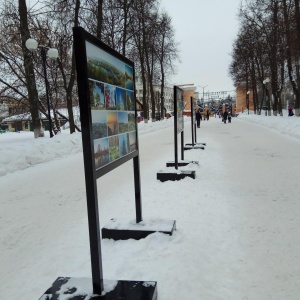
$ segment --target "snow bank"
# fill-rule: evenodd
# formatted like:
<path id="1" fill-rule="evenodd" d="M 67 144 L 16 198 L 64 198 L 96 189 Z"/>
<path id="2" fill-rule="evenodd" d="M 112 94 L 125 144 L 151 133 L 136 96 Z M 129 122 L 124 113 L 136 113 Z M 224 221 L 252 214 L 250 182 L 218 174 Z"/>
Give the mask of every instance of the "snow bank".
<path id="1" fill-rule="evenodd" d="M 55 136 L 52 138 L 42 138 L 34 139 L 32 132 L 22 132 L 18 133 L 12 132 L 8 132 L 0 135 L 0 176 L 2 176 L 12 172 L 25 169 L 41 163 L 49 161 L 82 151 L 81 134 L 79 133 L 75 133 L 71 135 L 66 132 Z"/>

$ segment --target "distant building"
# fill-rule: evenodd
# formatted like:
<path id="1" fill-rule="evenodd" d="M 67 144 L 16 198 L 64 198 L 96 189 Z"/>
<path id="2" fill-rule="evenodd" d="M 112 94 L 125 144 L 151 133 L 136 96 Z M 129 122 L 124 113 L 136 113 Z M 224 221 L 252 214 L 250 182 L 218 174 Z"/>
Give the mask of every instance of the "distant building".
<path id="1" fill-rule="evenodd" d="M 3 119 L 9 116 L 15 115 L 18 114 L 22 114 L 28 112 L 28 106 L 24 105 L 24 101 L 20 100 L 17 100 L 7 96 L 5 96 L 0 98 L 0 123 L 1 123 Z"/>
<path id="2" fill-rule="evenodd" d="M 32 122 L 31 113 L 28 112 L 26 113 L 12 116 L 4 118 L 2 121 L 2 123 L 8 126 L 8 130 L 12 132 L 23 131 L 33 131 L 33 127 Z M 42 126 L 47 130 L 48 130 L 49 126 L 48 118 L 44 115 L 45 114 L 40 113 L 40 118 Z M 80 118 L 79 107 L 75 106 L 77 107 L 73 107 L 73 111 L 75 124 L 79 124 L 80 122 Z M 62 127 L 67 123 L 66 119 L 57 114 L 57 119 L 60 127 Z M 68 118 L 68 111 L 65 107 L 65 109 L 58 109 L 59 113 Z M 53 120 L 53 112 L 51 112 L 52 116 L 51 116 Z"/>
<path id="3" fill-rule="evenodd" d="M 164 105 L 166 112 L 173 112 L 174 110 L 174 104 L 173 106 L 174 101 L 173 90 L 173 86 L 167 85 L 164 88 L 164 92 L 162 96 L 164 97 Z M 139 102 L 143 104 L 144 103 L 143 94 L 143 88 L 142 79 L 140 76 L 136 76 L 135 80 L 136 86 L 136 96 Z M 154 84 L 154 91 L 155 95 L 159 100 L 161 97 L 161 88 L 160 84 Z M 146 96 L 150 101 L 150 93 L 148 88 Z"/>
<path id="4" fill-rule="evenodd" d="M 244 111 L 247 110 L 247 92 L 245 84 L 241 83 L 243 84 L 238 85 L 236 89 L 236 112 L 239 113 Z M 249 110 L 254 110 L 253 97 L 253 93 L 252 88 L 249 87 L 248 90 L 250 92 L 248 96 L 249 98 Z"/>
<path id="5" fill-rule="evenodd" d="M 1 123 L 3 119 L 9 115 L 9 109 L 8 105 L 4 102 L 2 101 L 0 101 L 0 123 Z"/>
<path id="6" fill-rule="evenodd" d="M 179 86 L 183 91 L 184 110 L 184 115 L 189 116 L 191 116 L 191 97 L 193 97 L 197 102 L 198 98 L 198 94 L 199 95 L 196 91 L 196 88 L 198 87 L 192 86 Z"/>

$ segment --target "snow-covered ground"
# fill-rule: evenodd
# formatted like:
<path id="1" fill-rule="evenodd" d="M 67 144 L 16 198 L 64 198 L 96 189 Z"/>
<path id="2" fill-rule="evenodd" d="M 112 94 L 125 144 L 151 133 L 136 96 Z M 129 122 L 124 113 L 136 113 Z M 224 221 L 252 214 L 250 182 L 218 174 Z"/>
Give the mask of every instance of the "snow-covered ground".
<path id="1" fill-rule="evenodd" d="M 101 240 L 104 279 L 144 280 L 158 281 L 158 300 L 187 299 L 191 300 L 206 299 L 300 299 L 300 240 L 299 165 L 300 142 L 300 117 L 267 117 L 244 113 L 233 119 L 231 124 L 223 124 L 218 117 L 201 123 L 201 128 L 197 130 L 197 141 L 207 143 L 206 150 L 185 150 L 185 160 L 200 161 L 181 168 L 196 171 L 196 179 L 187 178 L 176 182 L 161 182 L 156 180 L 156 172 L 167 169 L 166 162 L 174 159 L 173 118 L 159 122 L 139 124 L 139 135 L 143 214 L 145 222 L 156 219 L 176 220 L 177 228 L 173 236 L 155 233 L 140 241 L 131 240 L 123 241 Z M 91 277 L 86 204 L 81 137 L 79 133 L 70 135 L 66 132 L 52 138 L 34 139 L 32 133 L 21 132 L 0 134 L 0 278 L 0 299 L 38 299 L 58 276 Z M 100 222 L 101 228 L 112 218 L 133 222 L 135 217 L 132 161 L 130 161 L 97 180 Z M 190 119 L 186 117 L 185 128 L 185 142 L 191 142 Z"/>

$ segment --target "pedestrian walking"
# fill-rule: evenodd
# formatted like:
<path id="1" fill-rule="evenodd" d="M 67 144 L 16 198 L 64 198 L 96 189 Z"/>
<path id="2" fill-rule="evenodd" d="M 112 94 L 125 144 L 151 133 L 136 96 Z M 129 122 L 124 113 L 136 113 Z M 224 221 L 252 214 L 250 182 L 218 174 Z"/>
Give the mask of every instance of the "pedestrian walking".
<path id="1" fill-rule="evenodd" d="M 196 116 L 197 128 L 201 128 L 200 127 L 201 114 L 199 108 L 196 112 Z"/>
<path id="2" fill-rule="evenodd" d="M 226 124 L 228 115 L 228 112 L 225 110 L 223 114 L 223 120 L 224 124 Z"/>
<path id="3" fill-rule="evenodd" d="M 228 123 L 231 123 L 231 113 L 229 111 L 228 116 Z"/>
<path id="4" fill-rule="evenodd" d="M 207 120 L 209 120 L 209 110 L 207 110 L 206 115 Z"/>

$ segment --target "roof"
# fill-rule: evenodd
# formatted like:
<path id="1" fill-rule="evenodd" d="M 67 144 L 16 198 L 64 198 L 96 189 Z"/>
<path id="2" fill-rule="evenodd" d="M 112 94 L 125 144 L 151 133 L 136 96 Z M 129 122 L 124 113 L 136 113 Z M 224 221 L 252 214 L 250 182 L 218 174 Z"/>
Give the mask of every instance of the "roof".
<path id="1" fill-rule="evenodd" d="M 6 122 L 23 121 L 28 121 L 32 120 L 31 113 L 29 112 L 26 113 L 12 116 L 3 119 L 2 122 Z M 57 109 L 57 111 L 68 118 L 68 112 L 67 108 L 63 108 L 61 109 Z M 73 112 L 74 116 L 79 116 L 79 108 L 78 106 L 74 106 L 73 108 Z M 47 117 L 44 114 L 40 113 L 39 112 L 40 119 L 45 119 L 46 121 Z M 51 116 L 53 119 L 53 111 L 51 111 Z M 59 114 L 58 117 L 59 118 L 60 118 Z"/>

